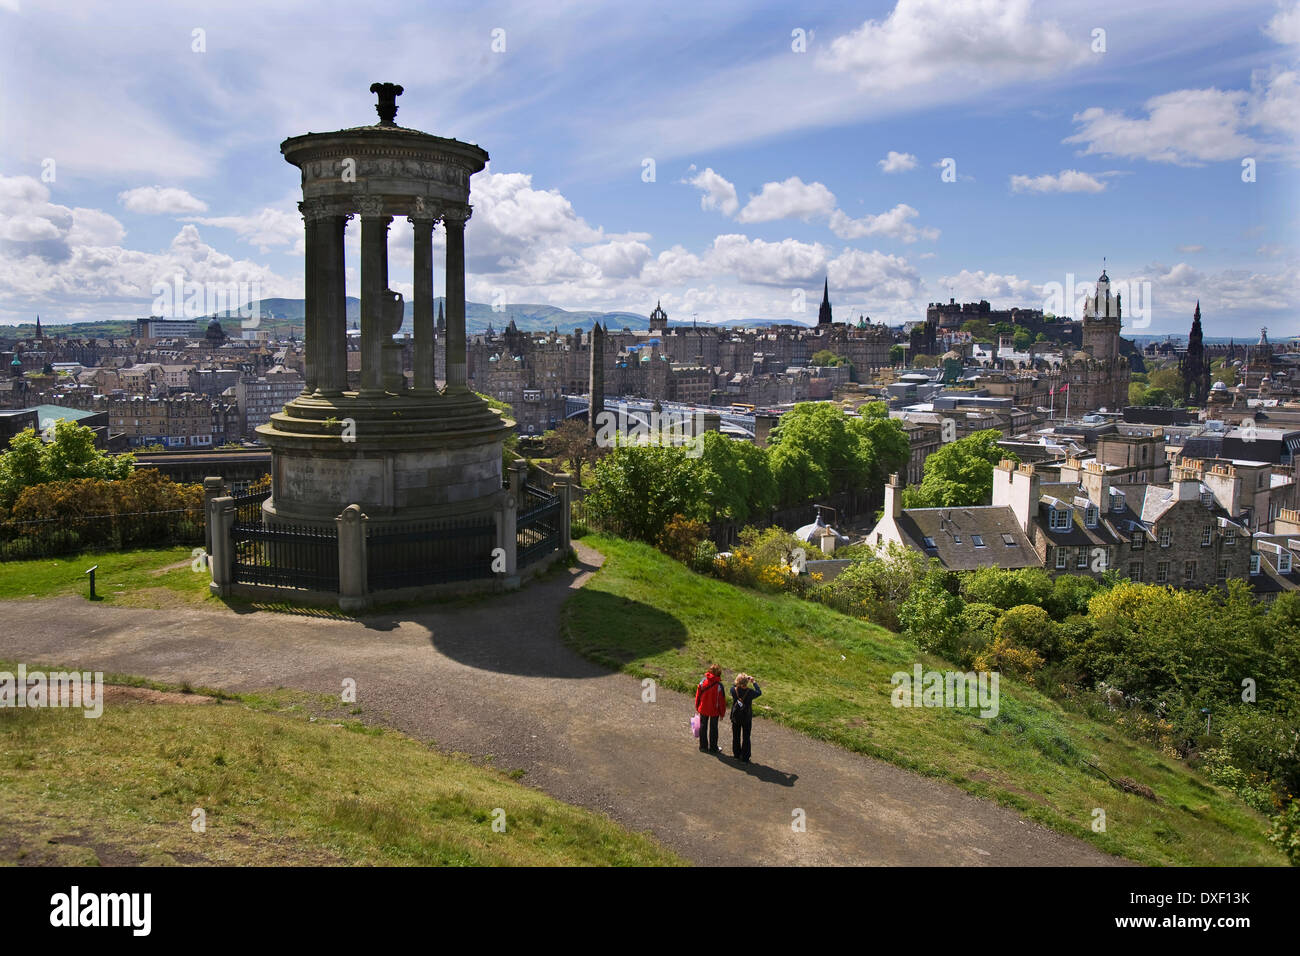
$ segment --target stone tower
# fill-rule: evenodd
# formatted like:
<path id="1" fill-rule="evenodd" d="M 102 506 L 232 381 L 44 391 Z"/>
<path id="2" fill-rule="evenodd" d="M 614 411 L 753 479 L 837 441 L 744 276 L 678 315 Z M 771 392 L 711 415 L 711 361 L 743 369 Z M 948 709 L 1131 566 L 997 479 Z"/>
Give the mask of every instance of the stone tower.
<path id="1" fill-rule="evenodd" d="M 1200 306 L 1198 299 L 1195 310 L 1186 353 L 1180 362 L 1180 370 L 1182 374 L 1184 398 L 1186 404 L 1199 406 L 1204 404 L 1209 394 L 1211 373 L 1210 364 L 1204 353 L 1203 335 Z"/>
<path id="2" fill-rule="evenodd" d="M 1098 280 L 1094 294 L 1085 299 L 1083 322 L 1083 349 L 1098 361 L 1111 361 L 1119 356 L 1119 339 L 1122 321 L 1122 304 L 1119 295 L 1112 295 L 1107 273 L 1104 269 Z"/>
<path id="3" fill-rule="evenodd" d="M 593 441 L 600 427 L 599 417 L 604 410 L 604 349 L 605 331 L 599 322 L 595 322 L 589 337 L 589 395 L 588 432 Z"/>
<path id="4" fill-rule="evenodd" d="M 657 302 L 655 310 L 651 314 L 649 328 L 651 333 L 666 333 L 668 317 L 661 307 L 661 303 Z"/>
<path id="5" fill-rule="evenodd" d="M 828 326 L 832 324 L 832 316 L 831 305 L 829 301 L 828 288 L 828 276 L 824 283 L 824 294 L 822 302 L 819 309 L 818 326 Z"/>

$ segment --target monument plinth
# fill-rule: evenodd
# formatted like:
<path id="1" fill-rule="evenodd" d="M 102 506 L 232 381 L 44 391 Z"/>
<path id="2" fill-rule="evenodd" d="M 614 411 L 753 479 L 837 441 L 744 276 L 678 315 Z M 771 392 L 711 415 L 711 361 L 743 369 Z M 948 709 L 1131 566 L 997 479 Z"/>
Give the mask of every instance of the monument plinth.
<path id="1" fill-rule="evenodd" d="M 348 506 L 358 504 L 372 524 L 493 512 L 503 499 L 501 442 L 512 425 L 467 388 L 466 366 L 464 229 L 471 215 L 470 177 L 485 167 L 489 154 L 477 146 L 398 126 L 395 121 L 400 85 L 377 83 L 379 124 L 288 138 L 280 146 L 285 159 L 301 171 L 306 246 L 304 391 L 256 431 L 272 451 L 272 493 L 264 508 L 269 524 L 329 524 Z M 388 236 L 396 219 L 404 219 L 414 233 L 413 306 L 414 353 L 411 382 L 403 375 L 401 345 L 393 339 L 403 322 L 403 297 L 388 287 Z M 356 390 L 348 388 L 344 232 L 350 219 L 359 217 L 361 234 L 360 383 Z M 440 224 L 445 233 L 446 381 L 441 389 L 435 381 L 433 233 Z"/>

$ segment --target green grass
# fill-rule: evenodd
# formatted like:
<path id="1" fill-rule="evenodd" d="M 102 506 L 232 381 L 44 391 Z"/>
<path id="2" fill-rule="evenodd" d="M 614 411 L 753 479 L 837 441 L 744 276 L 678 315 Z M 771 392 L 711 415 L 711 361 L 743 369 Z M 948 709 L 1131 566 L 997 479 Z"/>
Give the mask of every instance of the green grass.
<path id="1" fill-rule="evenodd" d="M 1268 822 L 1233 796 L 1210 785 L 1184 765 L 1011 679 L 1001 680 L 999 716 L 984 720 L 972 709 L 893 707 L 891 676 L 920 662 L 928 669 L 957 670 L 884 629 L 795 597 L 748 591 L 695 573 L 649 547 L 595 534 L 583 542 L 607 556 L 602 569 L 567 601 L 563 629 L 571 646 L 594 660 L 690 693 L 710 662 L 756 674 L 764 690 L 755 712 L 812 736 L 955 784 L 976 795 L 997 800 L 1058 831 L 1085 839 L 1105 851 L 1147 864 L 1202 865 L 1283 865 L 1286 860 L 1264 840 Z M 1085 764 L 1094 763 L 1113 778 L 1128 777 L 1153 789 L 1157 802 L 1118 790 Z M 1092 831 L 1095 808 L 1105 811 L 1106 832 Z"/>
<path id="2" fill-rule="evenodd" d="M 75 556 L 0 563 L 0 600 L 43 598 L 72 594 L 89 595 L 88 576 L 83 572 L 97 564 L 96 593 L 104 604 L 161 608 L 202 603 L 211 599 L 208 585 L 211 578 L 207 571 L 195 572 L 192 567 L 192 549 L 188 547 L 85 554 Z"/>
<path id="3" fill-rule="evenodd" d="M 276 692 L 201 703 L 110 702 L 99 719 L 86 719 L 80 711 L 0 709 L 0 863 L 70 864 L 367 865 L 678 865 L 683 861 L 648 837 L 625 830 L 606 817 L 562 803 L 518 783 L 505 774 L 437 751 L 409 737 L 350 719 L 335 699 Z M 206 832 L 196 834 L 190 825 L 195 807 L 206 812 Z M 504 810 L 505 832 L 492 828 Z"/>

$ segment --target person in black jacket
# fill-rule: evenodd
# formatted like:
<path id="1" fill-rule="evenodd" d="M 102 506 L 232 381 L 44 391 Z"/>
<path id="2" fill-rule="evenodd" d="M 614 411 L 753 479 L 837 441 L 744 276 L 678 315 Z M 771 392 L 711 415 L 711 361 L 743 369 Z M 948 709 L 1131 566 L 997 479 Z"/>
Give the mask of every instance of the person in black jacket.
<path id="1" fill-rule="evenodd" d="M 756 681 L 749 675 L 742 673 L 737 675 L 731 692 L 733 700 L 731 712 L 733 756 L 746 763 L 750 762 L 753 701 L 763 693 Z"/>

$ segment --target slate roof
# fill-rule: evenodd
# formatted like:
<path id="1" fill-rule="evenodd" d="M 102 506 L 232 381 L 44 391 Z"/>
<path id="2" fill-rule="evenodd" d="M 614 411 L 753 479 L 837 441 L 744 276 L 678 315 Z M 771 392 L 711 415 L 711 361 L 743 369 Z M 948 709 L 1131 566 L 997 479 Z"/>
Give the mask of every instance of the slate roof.
<path id="1" fill-rule="evenodd" d="M 1011 569 L 1043 566 L 1010 506 L 977 506 L 967 508 L 934 508 L 904 509 L 896 522 L 897 529 L 907 543 L 927 556 L 937 558 L 944 567 L 951 570 L 973 570 L 987 565 Z M 976 545 L 975 535 L 983 540 L 983 547 Z M 932 548 L 925 544 L 927 537 L 935 543 Z M 1009 546 L 1004 536 L 1012 542 Z"/>

